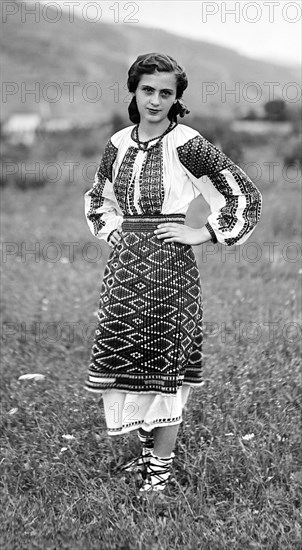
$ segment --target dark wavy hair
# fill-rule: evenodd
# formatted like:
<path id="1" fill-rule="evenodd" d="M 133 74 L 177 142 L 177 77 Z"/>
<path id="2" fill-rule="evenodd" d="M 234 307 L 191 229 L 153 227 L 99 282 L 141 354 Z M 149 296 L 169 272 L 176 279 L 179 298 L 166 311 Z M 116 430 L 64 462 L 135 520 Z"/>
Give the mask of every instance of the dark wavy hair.
<path id="1" fill-rule="evenodd" d="M 128 75 L 127 86 L 130 93 L 135 93 L 140 80 L 143 74 L 152 74 L 156 71 L 174 73 L 176 77 L 176 96 L 177 102 L 173 104 L 168 114 L 168 118 L 172 121 L 177 121 L 177 114 L 182 117 L 190 112 L 181 100 L 184 91 L 188 85 L 188 80 L 184 69 L 178 65 L 174 59 L 168 55 L 156 53 L 151 53 L 147 54 L 139 55 L 128 71 Z M 140 122 L 140 115 L 138 110 L 135 95 L 128 107 L 129 116 L 130 120 L 136 124 Z"/>

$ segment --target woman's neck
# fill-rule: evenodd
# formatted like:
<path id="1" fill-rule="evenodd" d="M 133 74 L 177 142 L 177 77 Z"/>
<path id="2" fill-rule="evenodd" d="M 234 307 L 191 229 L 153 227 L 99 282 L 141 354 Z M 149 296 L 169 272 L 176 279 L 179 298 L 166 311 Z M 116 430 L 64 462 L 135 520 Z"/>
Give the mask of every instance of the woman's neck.
<path id="1" fill-rule="evenodd" d="M 158 123 L 149 123 L 144 121 L 139 123 L 138 129 L 139 137 L 140 141 L 144 142 L 156 137 L 160 136 L 161 134 L 165 132 L 171 123 L 171 121 L 169 120 L 165 120 L 161 122 L 157 124 Z"/>

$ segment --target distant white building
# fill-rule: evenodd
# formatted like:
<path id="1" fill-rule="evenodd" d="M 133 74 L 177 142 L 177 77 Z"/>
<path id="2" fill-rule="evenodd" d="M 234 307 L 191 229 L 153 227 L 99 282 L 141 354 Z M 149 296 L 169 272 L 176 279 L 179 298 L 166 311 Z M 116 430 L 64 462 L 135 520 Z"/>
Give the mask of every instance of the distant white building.
<path id="1" fill-rule="evenodd" d="M 42 121 L 41 115 L 37 113 L 16 113 L 8 118 L 8 120 L 4 123 L 3 128 L 3 132 L 9 139 L 13 144 L 17 144 L 22 143 L 26 145 L 32 145 L 35 140 L 37 131 L 41 127 Z"/>
<path id="2" fill-rule="evenodd" d="M 291 133 L 293 127 L 291 122 L 275 122 L 264 120 L 236 120 L 231 123 L 231 129 L 235 132 L 245 132 L 250 134 L 259 135 L 274 134 L 283 135 L 287 135 Z"/>
<path id="3" fill-rule="evenodd" d="M 28 146 L 32 146 L 36 139 L 39 131 L 43 131 L 51 133 L 54 132 L 65 132 L 70 130 L 77 125 L 73 119 L 59 118 L 48 116 L 46 117 L 38 113 L 17 113 L 10 116 L 7 121 L 3 125 L 3 135 L 5 135 L 11 143 L 15 145 L 20 143 Z"/>
<path id="4" fill-rule="evenodd" d="M 44 121 L 43 125 L 43 129 L 48 132 L 63 132 L 67 131 L 71 129 L 75 126 L 75 122 L 71 119 L 61 118 L 54 118 Z"/>

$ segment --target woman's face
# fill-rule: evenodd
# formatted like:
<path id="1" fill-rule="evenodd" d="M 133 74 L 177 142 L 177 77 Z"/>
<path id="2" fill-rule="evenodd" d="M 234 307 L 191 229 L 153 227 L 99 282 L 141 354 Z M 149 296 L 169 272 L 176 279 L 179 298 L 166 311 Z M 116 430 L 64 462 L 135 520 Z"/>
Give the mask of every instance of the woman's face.
<path id="1" fill-rule="evenodd" d="M 137 105 L 141 122 L 158 123 L 166 119 L 171 108 L 176 99 L 177 83 L 175 74 L 170 72 L 156 72 L 152 74 L 143 74 L 139 82 L 135 93 Z"/>

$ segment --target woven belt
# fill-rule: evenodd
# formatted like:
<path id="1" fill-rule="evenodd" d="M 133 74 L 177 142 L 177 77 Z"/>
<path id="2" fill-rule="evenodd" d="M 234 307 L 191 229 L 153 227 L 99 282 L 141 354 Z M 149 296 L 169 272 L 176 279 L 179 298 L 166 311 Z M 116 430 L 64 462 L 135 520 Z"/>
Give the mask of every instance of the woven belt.
<path id="1" fill-rule="evenodd" d="M 169 215 L 158 215 L 148 216 L 144 215 L 130 216 L 125 216 L 123 220 L 122 227 L 122 231 L 151 231 L 155 229 L 159 223 L 170 222 L 184 224 L 185 216 L 184 214 L 171 214 Z"/>

